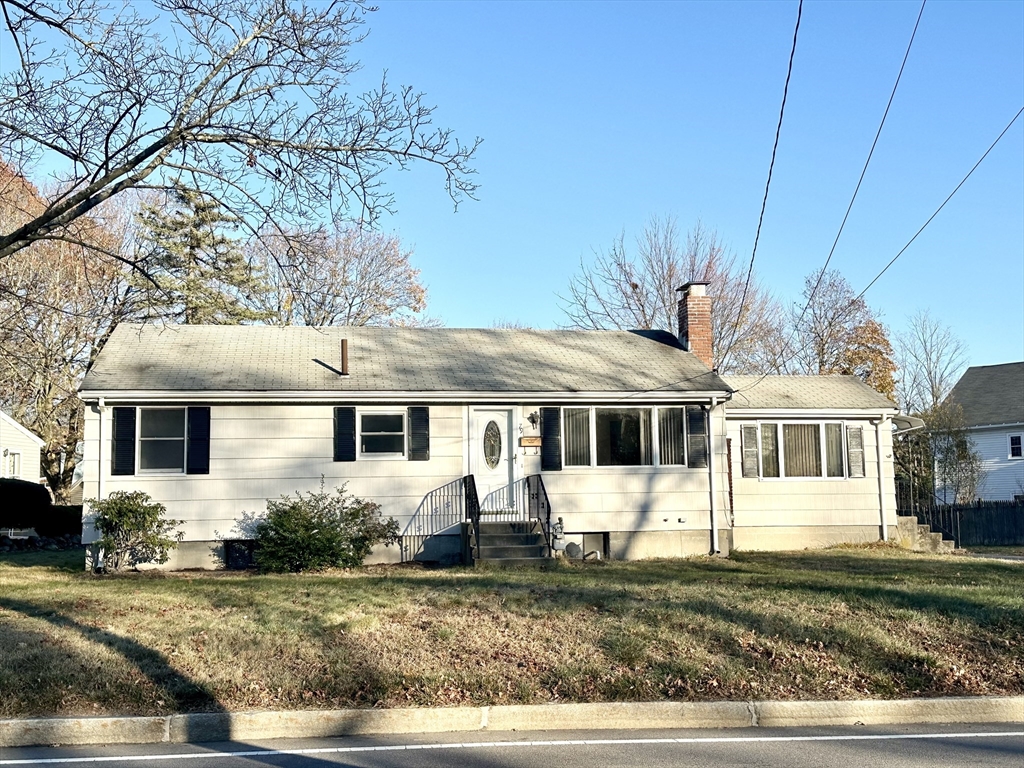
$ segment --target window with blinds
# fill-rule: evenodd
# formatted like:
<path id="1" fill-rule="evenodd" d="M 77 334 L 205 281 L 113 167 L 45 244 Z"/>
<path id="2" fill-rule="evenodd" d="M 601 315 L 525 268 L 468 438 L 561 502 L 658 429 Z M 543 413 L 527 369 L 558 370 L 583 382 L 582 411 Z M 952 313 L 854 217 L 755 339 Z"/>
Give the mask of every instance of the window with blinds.
<path id="1" fill-rule="evenodd" d="M 590 437 L 590 408 L 565 408 L 563 412 L 564 416 L 563 433 L 565 455 L 564 466 L 590 466 L 591 462 Z"/>
<path id="2" fill-rule="evenodd" d="M 740 430 L 742 454 L 741 463 L 742 476 L 753 478 L 825 478 L 864 477 L 863 426 L 845 426 L 840 423 L 766 423 L 741 425 Z"/>
<path id="3" fill-rule="evenodd" d="M 681 408 L 658 408 L 659 445 L 660 465 L 685 465 L 685 410 Z"/>

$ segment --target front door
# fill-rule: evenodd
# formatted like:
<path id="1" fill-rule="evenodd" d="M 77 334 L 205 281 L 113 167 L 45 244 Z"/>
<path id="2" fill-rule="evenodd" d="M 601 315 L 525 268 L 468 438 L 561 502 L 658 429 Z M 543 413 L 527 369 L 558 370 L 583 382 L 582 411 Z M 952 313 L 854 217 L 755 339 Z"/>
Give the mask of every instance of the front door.
<path id="1" fill-rule="evenodd" d="M 511 439 L 513 410 L 508 408 L 475 408 L 471 410 L 470 441 L 470 472 L 474 475 L 480 504 L 482 511 L 497 511 L 509 509 L 515 506 L 511 494 L 513 489 L 515 452 Z"/>

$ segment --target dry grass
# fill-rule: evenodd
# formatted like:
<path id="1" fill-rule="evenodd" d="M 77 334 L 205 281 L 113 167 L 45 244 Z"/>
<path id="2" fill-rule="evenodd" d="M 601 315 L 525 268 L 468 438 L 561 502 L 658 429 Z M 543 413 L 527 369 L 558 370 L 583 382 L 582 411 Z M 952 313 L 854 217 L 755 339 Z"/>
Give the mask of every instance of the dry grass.
<path id="1" fill-rule="evenodd" d="M 228 573 L 96 577 L 83 573 L 74 553 L 7 555 L 0 562 L 0 717 L 61 714 L 148 713 L 284 708 L 524 703 L 613 700 L 888 697 L 1024 693 L 1024 567 L 1014 563 L 923 555 L 878 548 L 779 554 L 736 554 L 733 558 L 567 565 L 545 572 L 382 567 L 327 575 L 268 576 Z"/>

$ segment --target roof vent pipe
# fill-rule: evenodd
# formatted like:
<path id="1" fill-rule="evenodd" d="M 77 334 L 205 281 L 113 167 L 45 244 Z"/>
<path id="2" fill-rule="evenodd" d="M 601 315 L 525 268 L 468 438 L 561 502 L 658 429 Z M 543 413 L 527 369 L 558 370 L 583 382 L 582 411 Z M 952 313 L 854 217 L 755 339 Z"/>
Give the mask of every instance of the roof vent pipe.
<path id="1" fill-rule="evenodd" d="M 341 341 L 341 375 L 345 376 L 349 375 L 348 354 L 348 340 L 343 338 Z"/>

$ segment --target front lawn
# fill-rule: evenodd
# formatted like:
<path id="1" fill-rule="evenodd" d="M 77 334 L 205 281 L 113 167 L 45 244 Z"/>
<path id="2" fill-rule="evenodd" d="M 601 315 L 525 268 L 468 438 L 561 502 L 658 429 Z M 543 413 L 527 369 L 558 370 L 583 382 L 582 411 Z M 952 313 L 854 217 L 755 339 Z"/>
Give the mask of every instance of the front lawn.
<path id="1" fill-rule="evenodd" d="M 565 564 L 550 571 L 425 570 L 407 565 L 324 575 L 265 576 L 237 573 L 138 574 L 97 578 L 82 571 L 81 552 L 28 553 L 0 556 L 0 717 L 65 714 L 150 714 L 251 709 L 530 703 L 566 701 L 848 698 L 1024 694 L 1024 566 L 1017 563 L 916 554 L 885 547 L 628 563 Z"/>

